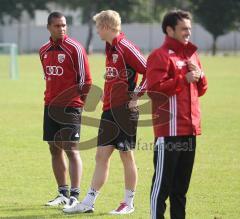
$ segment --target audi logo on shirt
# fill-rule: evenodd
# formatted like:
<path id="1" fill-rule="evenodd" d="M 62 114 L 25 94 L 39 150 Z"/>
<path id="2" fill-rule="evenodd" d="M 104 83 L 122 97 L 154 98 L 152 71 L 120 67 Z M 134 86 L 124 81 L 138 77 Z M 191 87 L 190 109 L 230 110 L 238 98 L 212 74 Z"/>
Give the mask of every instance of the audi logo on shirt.
<path id="1" fill-rule="evenodd" d="M 61 76 L 64 72 L 63 68 L 60 66 L 46 66 L 46 74 L 48 75 L 52 75 Z"/>
<path id="2" fill-rule="evenodd" d="M 118 76 L 118 70 L 114 67 L 106 67 L 106 74 L 105 75 L 106 79 L 109 79 L 114 78 Z"/>

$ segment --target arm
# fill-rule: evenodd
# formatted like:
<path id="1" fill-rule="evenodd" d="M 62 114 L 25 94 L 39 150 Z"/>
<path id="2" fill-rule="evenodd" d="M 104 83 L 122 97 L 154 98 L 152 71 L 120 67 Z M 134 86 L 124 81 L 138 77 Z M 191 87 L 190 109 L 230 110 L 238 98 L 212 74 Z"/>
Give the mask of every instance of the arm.
<path id="1" fill-rule="evenodd" d="M 198 83 L 197 84 L 198 92 L 198 96 L 200 96 L 204 95 L 206 91 L 208 86 L 206 77 L 202 69 L 202 67 L 200 61 L 200 60 L 197 54 L 195 54 L 197 62 L 197 64 L 192 63 L 194 62 L 188 61 L 188 67 L 191 72 L 189 72 L 186 76 L 189 83 L 194 82 Z"/>
<path id="2" fill-rule="evenodd" d="M 138 86 L 134 89 L 134 91 L 131 96 L 131 100 L 129 103 L 129 108 L 135 108 L 137 105 L 137 101 L 139 97 L 143 95 L 146 90 L 146 60 L 144 56 L 141 53 L 134 45 L 129 42 L 125 40 L 122 40 L 121 43 L 123 45 L 124 49 L 124 58 L 127 64 L 133 68 L 136 72 L 142 74 L 142 79 Z"/>
<path id="3" fill-rule="evenodd" d="M 84 102 L 91 87 L 92 81 L 92 80 L 89 67 L 88 59 L 84 48 L 83 48 L 79 45 L 77 49 L 74 51 L 76 52 L 74 62 L 75 62 L 74 65 L 76 66 L 77 74 L 77 80 L 79 92 L 81 96 L 82 101 Z"/>
<path id="4" fill-rule="evenodd" d="M 202 73 L 202 74 L 197 84 L 198 90 L 198 95 L 199 97 L 204 95 L 207 90 L 208 86 L 207 79 L 203 72 Z"/>
<path id="5" fill-rule="evenodd" d="M 44 66 L 42 58 L 41 49 L 39 51 L 39 56 L 42 68 L 43 72 L 42 71 L 43 75 L 43 77 L 45 81 L 45 77 Z"/>
<path id="6" fill-rule="evenodd" d="M 168 57 L 163 55 L 158 52 L 154 51 L 149 57 L 147 61 L 147 74 L 146 72 L 147 80 L 147 86 L 148 94 L 151 98 L 151 93 L 156 92 L 160 92 L 168 96 L 172 96 L 180 92 L 181 92 L 182 89 L 185 83 L 187 83 L 187 82 L 184 76 L 180 75 L 172 76 L 171 77 L 169 73 L 170 71 L 170 62 Z"/>
<path id="7" fill-rule="evenodd" d="M 124 58 L 127 64 L 133 68 L 137 73 L 142 74 L 142 79 L 138 86 L 135 88 L 134 92 L 135 92 L 137 96 L 139 96 L 143 95 L 146 90 L 146 61 L 145 57 L 141 54 L 140 50 L 137 48 L 132 44 L 126 40 L 125 39 L 121 41 L 121 44 L 124 48 Z"/>

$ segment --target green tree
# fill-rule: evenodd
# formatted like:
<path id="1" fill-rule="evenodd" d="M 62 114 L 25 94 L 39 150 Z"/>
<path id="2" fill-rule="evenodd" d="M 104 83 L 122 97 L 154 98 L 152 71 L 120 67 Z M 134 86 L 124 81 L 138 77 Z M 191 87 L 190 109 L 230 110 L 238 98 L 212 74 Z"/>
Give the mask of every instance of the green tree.
<path id="1" fill-rule="evenodd" d="M 153 20 L 158 21 L 160 21 L 161 20 L 163 15 L 169 10 L 177 9 L 188 10 L 190 4 L 189 0 L 151 0 L 151 3 L 153 8 L 152 12 L 152 16 Z"/>
<path id="2" fill-rule="evenodd" d="M 67 6 L 68 7 L 72 9 L 81 9 L 82 13 L 82 23 L 87 23 L 89 28 L 88 31 L 88 35 L 86 45 L 85 45 L 87 53 L 91 52 L 90 51 L 92 38 L 93 38 L 93 25 L 92 16 L 98 12 L 102 10 L 105 10 L 110 9 L 118 11 L 121 15 L 122 21 L 122 23 L 127 23 L 135 21 L 142 22 L 148 22 L 152 20 L 150 11 L 151 9 L 149 5 L 149 2 L 144 0 L 128 0 L 120 1 L 98 0 L 69 0 L 67 1 L 63 0 L 59 0 L 55 2 L 65 7 Z"/>
<path id="3" fill-rule="evenodd" d="M 89 27 L 87 41 L 85 46 L 88 53 L 89 53 L 91 43 L 93 35 L 93 25 L 92 16 L 98 12 L 102 10 L 110 9 L 118 11 L 120 14 L 122 19 L 122 23 L 140 22 L 145 23 L 149 22 L 160 21 L 165 8 L 166 9 L 173 8 L 173 4 L 176 7 L 186 8 L 187 5 L 189 5 L 188 0 L 148 0 L 150 1 L 142 0 L 124 0 L 120 1 L 98 0 L 59 0 L 55 2 L 65 7 L 68 7 L 74 9 L 81 9 L 82 13 L 82 22 L 87 23 Z"/>
<path id="4" fill-rule="evenodd" d="M 40 9 L 45 10 L 47 9 L 47 3 L 51 2 L 48 0 L 33 0 L 29 1 L 23 0 L 1 0 L 0 15 L 0 23 L 4 24 L 4 17 L 7 16 L 8 16 L 12 19 L 18 20 L 20 19 L 23 12 L 25 11 L 31 16 L 29 17 L 34 17 L 34 13 L 36 9 Z"/>
<path id="5" fill-rule="evenodd" d="M 212 54 L 215 55 L 217 49 L 216 45 L 218 37 L 232 30 L 239 28 L 240 20 L 240 0 L 220 0 L 222 1 L 216 0 L 191 0 L 193 13 L 196 15 L 196 21 L 202 24 L 204 28 L 212 34 L 213 40 L 212 50 Z"/>

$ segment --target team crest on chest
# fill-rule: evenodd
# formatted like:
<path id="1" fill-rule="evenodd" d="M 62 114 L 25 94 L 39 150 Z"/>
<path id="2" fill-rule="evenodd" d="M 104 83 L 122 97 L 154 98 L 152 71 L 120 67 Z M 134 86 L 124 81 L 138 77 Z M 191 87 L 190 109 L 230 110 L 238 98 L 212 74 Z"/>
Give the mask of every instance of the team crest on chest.
<path id="1" fill-rule="evenodd" d="M 65 59 L 65 54 L 58 54 L 58 61 L 59 63 L 63 63 L 63 62 Z"/>
<path id="2" fill-rule="evenodd" d="M 181 68 L 187 64 L 183 61 L 179 60 L 180 61 L 176 61 L 176 65 L 178 68 L 179 69 L 183 69 Z"/>
<path id="3" fill-rule="evenodd" d="M 116 63 L 118 58 L 118 54 L 112 54 L 112 57 L 113 63 Z"/>

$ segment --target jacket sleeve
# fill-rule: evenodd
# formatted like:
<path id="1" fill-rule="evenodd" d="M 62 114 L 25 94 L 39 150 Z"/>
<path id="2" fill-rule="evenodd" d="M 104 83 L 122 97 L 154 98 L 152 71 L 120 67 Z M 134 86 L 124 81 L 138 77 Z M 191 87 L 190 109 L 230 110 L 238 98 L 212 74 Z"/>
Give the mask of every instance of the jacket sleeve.
<path id="1" fill-rule="evenodd" d="M 201 65 L 200 60 L 197 54 L 196 55 L 196 56 L 198 64 L 199 65 L 202 72 L 201 76 L 198 82 L 197 81 L 198 95 L 199 97 L 204 95 L 206 93 L 208 86 L 207 78 L 206 77 Z"/>
<path id="2" fill-rule="evenodd" d="M 42 55 L 43 55 L 41 49 L 39 49 L 39 58 L 41 63 L 43 76 L 43 77 L 45 81 L 45 76 L 44 65 Z"/>
<path id="3" fill-rule="evenodd" d="M 188 83 L 187 82 L 184 76 L 180 75 L 172 76 L 170 76 L 170 61 L 168 57 L 167 56 L 155 51 L 148 57 L 147 64 L 147 71 L 146 75 L 147 79 L 147 86 L 148 94 L 151 98 L 151 93 L 160 92 L 168 96 L 172 96 L 180 92 L 184 86 L 184 83 Z M 176 74 L 171 74 L 174 75 Z"/>
<path id="4" fill-rule="evenodd" d="M 198 95 L 199 97 L 204 95 L 206 93 L 208 86 L 207 79 L 205 75 L 204 76 L 204 72 L 202 76 L 200 79 L 197 84 L 198 90 Z"/>
<path id="5" fill-rule="evenodd" d="M 84 48 L 79 45 L 76 49 L 75 51 L 74 60 L 74 65 L 76 69 L 77 73 L 77 81 L 80 95 L 82 100 L 85 101 L 85 100 L 90 89 L 91 88 L 92 80 L 90 72 L 88 60 L 86 52 Z"/>
<path id="6" fill-rule="evenodd" d="M 127 64 L 133 68 L 136 72 L 142 75 L 142 79 L 138 86 L 135 88 L 134 92 L 139 96 L 143 95 L 146 90 L 146 60 L 144 56 L 141 53 L 139 49 L 129 42 L 125 40 L 124 39 L 121 43 L 124 49 L 124 58 Z"/>

